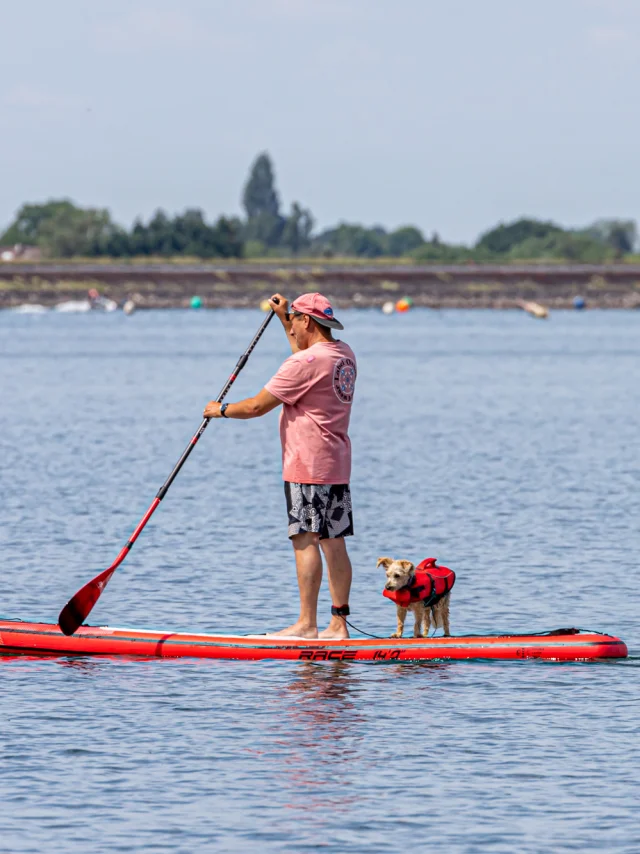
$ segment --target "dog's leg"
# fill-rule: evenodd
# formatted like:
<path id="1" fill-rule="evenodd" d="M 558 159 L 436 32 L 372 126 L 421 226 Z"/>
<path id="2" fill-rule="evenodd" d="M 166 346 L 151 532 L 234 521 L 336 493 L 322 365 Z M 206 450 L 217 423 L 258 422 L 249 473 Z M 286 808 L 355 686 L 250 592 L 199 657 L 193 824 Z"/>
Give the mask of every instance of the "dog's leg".
<path id="1" fill-rule="evenodd" d="M 413 637 L 422 637 L 422 629 L 424 613 L 424 608 L 421 601 L 411 606 L 414 618 L 414 626 Z"/>
<path id="2" fill-rule="evenodd" d="M 397 628 L 396 632 L 389 636 L 392 638 L 401 638 L 403 635 L 404 625 L 407 613 L 407 609 L 397 605 Z"/>
<path id="3" fill-rule="evenodd" d="M 415 622 L 414 623 L 414 637 L 425 637 L 425 632 L 424 627 L 425 623 L 426 611 L 422 602 L 418 602 L 413 608 Z"/>
<path id="4" fill-rule="evenodd" d="M 437 603 L 429 608 L 431 618 L 433 625 L 433 634 L 435 635 L 437 631 L 438 627 L 442 625 L 442 618 L 440 610 L 440 603 Z"/>
<path id="5" fill-rule="evenodd" d="M 430 607 L 432 622 L 433 620 L 433 634 L 435 635 L 439 627 L 443 626 L 443 621 L 441 607 L 441 601 Z"/>
<path id="6" fill-rule="evenodd" d="M 445 637 L 450 637 L 450 622 L 449 605 L 450 595 L 448 592 L 443 598 L 441 602 L 441 613 L 443 629 L 443 633 Z"/>
<path id="7" fill-rule="evenodd" d="M 429 634 L 432 614 L 432 609 L 426 606 L 424 609 L 423 621 L 424 619 L 424 629 L 423 636 L 428 638 Z"/>

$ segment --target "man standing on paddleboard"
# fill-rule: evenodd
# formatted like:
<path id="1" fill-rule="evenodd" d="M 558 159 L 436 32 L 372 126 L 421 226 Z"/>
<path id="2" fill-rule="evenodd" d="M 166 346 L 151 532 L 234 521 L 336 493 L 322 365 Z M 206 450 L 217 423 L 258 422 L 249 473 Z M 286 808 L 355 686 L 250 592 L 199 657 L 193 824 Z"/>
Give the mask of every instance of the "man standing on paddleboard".
<path id="1" fill-rule="evenodd" d="M 335 317 L 329 301 L 318 292 L 300 296 L 289 305 L 283 295 L 275 294 L 268 302 L 282 323 L 293 353 L 257 395 L 237 403 L 208 402 L 203 417 L 246 419 L 262 416 L 282 404 L 280 422 L 283 462 L 283 476 L 289 521 L 288 534 L 293 544 L 300 595 L 300 615 L 298 621 L 277 634 L 310 638 L 344 638 L 349 636 L 344 618 L 349 612 L 348 607 L 352 570 L 344 538 L 353 534 L 352 506 L 349 485 L 351 470 L 351 449 L 348 430 L 357 369 L 354 353 L 348 345 L 333 338 L 332 330 L 345 328 Z M 326 560 L 332 601 L 332 616 L 328 628 L 318 634 L 317 604 L 322 575 L 322 552 Z"/>

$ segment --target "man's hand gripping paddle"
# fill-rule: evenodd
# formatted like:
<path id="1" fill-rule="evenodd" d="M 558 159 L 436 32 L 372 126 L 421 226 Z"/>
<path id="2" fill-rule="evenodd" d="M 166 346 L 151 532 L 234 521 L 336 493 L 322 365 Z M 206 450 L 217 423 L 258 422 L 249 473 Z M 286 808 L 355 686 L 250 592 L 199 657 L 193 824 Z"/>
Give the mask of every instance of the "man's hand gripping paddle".
<path id="1" fill-rule="evenodd" d="M 133 532 L 130 538 L 112 565 L 85 585 L 69 600 L 60 613 L 58 623 L 64 635 L 71 635 L 82 625 L 105 588 L 114 572 L 126 557 L 167 491 L 209 423 L 210 418 L 205 418 L 164 484 L 159 491 L 151 505 Z M 224 399 L 274 315 L 275 311 L 271 310 L 245 352 L 239 360 L 233 372 L 215 401 L 220 402 Z"/>

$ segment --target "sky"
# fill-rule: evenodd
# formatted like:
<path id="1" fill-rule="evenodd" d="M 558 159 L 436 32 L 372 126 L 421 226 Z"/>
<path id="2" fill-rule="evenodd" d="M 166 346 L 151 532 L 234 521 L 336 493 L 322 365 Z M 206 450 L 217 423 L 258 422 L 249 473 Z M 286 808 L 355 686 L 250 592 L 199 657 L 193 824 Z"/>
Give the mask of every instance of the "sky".
<path id="1" fill-rule="evenodd" d="M 0 0 L 0 231 L 23 203 L 66 197 L 85 207 L 107 207 L 116 221 L 129 227 L 137 215 L 147 219 L 159 207 L 174 215 L 188 207 L 201 207 L 209 219 L 241 213 L 241 191 L 257 153 L 267 150 L 274 160 L 278 188 L 285 211 L 294 200 L 310 208 L 320 229 L 346 221 L 393 228 L 410 223 L 447 241 L 469 243 L 495 224 L 527 215 L 577 227 L 603 217 L 640 218 L 640 0 L 107 0 Z"/>

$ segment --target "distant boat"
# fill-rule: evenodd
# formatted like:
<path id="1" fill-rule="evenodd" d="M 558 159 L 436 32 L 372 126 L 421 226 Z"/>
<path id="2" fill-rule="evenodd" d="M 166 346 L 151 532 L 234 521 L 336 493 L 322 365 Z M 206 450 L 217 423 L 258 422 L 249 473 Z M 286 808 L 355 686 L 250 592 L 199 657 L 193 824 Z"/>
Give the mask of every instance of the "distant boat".
<path id="1" fill-rule="evenodd" d="M 535 317 L 540 319 L 544 319 L 548 317 L 549 312 L 547 307 L 536 302 L 520 300 L 518 304 L 525 311 Z"/>
<path id="2" fill-rule="evenodd" d="M 53 307 L 55 311 L 65 313 L 85 313 L 91 311 L 91 304 L 89 300 L 72 300 L 59 303 Z"/>
<path id="3" fill-rule="evenodd" d="M 48 308 L 42 305 L 38 304 L 21 304 L 23 305 L 16 306 L 9 309 L 15 313 L 22 314 L 31 314 L 38 315 L 49 312 Z"/>
<path id="4" fill-rule="evenodd" d="M 113 300 L 101 296 L 91 300 L 74 300 L 58 303 L 54 308 L 55 311 L 66 313 L 86 313 L 92 311 L 112 312 L 118 309 L 117 303 Z"/>
<path id="5" fill-rule="evenodd" d="M 100 311 L 111 312 L 117 310 L 118 306 L 116 301 L 103 296 L 99 296 L 91 301 L 91 309 Z"/>

